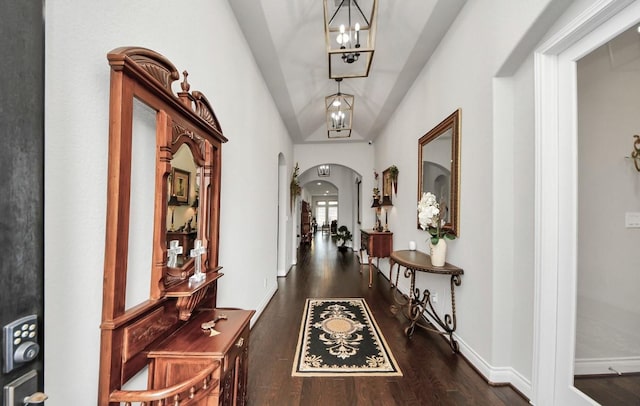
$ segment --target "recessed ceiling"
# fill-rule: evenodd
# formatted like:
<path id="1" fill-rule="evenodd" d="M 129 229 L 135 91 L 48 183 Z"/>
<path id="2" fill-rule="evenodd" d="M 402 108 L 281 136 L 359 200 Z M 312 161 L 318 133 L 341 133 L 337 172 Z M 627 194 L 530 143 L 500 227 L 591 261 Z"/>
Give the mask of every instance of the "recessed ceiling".
<path id="1" fill-rule="evenodd" d="M 345 79 L 341 85 L 341 91 L 355 95 L 352 135 L 348 138 L 328 139 L 325 112 L 325 97 L 337 91 L 336 81 L 329 79 L 324 31 L 323 0 L 231 0 L 229 1 L 282 118 L 295 144 L 322 142 L 344 142 L 374 140 L 378 135 L 412 85 L 463 6 L 467 0 L 408 0 L 379 2 L 375 52 L 369 77 Z"/>
<path id="2" fill-rule="evenodd" d="M 338 190 L 335 185 L 329 182 L 325 181 L 313 180 L 301 185 L 311 196 L 338 196 Z"/>

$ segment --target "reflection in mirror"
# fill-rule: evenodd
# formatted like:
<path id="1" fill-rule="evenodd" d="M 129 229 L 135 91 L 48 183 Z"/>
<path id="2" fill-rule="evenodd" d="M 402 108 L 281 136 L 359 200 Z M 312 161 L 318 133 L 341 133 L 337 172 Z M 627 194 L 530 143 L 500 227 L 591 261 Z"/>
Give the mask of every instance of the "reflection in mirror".
<path id="1" fill-rule="evenodd" d="M 125 310 L 136 305 L 149 299 L 152 264 L 153 232 L 154 226 L 155 177 L 156 123 L 156 111 L 139 100 L 134 98 L 133 103 L 131 179 L 129 241 L 127 268 L 128 266 L 125 301 Z"/>
<path id="2" fill-rule="evenodd" d="M 173 156 L 171 161 L 172 171 L 167 185 L 170 198 L 168 203 L 167 230 L 167 248 L 171 250 L 171 245 L 183 248 L 168 252 L 168 267 L 181 268 L 189 262 L 191 250 L 194 246 L 194 241 L 199 238 L 197 223 L 199 204 L 199 175 L 200 169 L 196 164 L 191 150 L 187 144 L 182 144 Z"/>
<path id="3" fill-rule="evenodd" d="M 458 224 L 459 218 L 459 161 L 460 127 L 459 123 L 461 110 L 457 110 L 426 134 L 420 138 L 418 152 L 419 157 L 418 172 L 418 201 L 423 193 L 430 192 L 435 195 L 439 203 L 441 212 L 444 213 L 445 227 L 451 230 L 454 235 L 459 236 L 459 228 Z"/>

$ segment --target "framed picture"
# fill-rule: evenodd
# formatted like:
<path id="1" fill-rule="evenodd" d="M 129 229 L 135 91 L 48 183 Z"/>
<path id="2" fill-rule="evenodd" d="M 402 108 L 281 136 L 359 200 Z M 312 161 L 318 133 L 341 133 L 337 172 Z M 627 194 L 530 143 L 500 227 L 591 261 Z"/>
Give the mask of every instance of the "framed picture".
<path id="1" fill-rule="evenodd" d="M 188 204 L 189 195 L 190 187 L 190 172 L 176 168 L 173 168 L 172 187 L 173 195 L 175 195 L 179 203 L 184 204 Z"/>
<path id="2" fill-rule="evenodd" d="M 387 200 L 386 196 L 387 198 L 388 196 L 388 202 L 391 203 L 392 191 L 392 187 L 393 187 L 390 168 L 387 168 L 387 169 L 383 171 L 382 183 L 383 187 L 382 192 L 382 196 L 383 200 Z"/>

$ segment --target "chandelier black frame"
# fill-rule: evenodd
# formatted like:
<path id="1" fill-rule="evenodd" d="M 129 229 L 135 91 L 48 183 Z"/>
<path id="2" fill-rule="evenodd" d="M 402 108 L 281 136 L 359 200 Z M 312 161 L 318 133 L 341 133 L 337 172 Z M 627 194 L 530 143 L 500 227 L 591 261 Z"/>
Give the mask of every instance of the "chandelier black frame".
<path id="1" fill-rule="evenodd" d="M 375 41 L 378 0 L 338 0 L 323 0 L 325 29 L 325 38 L 328 57 L 329 77 L 333 79 L 344 78 L 367 77 L 369 73 L 375 49 Z M 366 4 L 368 13 L 364 12 L 360 4 Z"/>

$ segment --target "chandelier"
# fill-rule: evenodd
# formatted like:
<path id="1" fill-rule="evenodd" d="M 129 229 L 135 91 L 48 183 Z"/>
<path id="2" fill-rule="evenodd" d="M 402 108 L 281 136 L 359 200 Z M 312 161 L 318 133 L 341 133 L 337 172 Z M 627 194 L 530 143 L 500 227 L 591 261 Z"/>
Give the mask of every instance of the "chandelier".
<path id="1" fill-rule="evenodd" d="M 323 0 L 324 8 L 325 36 L 329 65 L 329 77 L 333 79 L 342 78 L 364 77 L 368 76 L 374 51 L 378 0 Z"/>
<path id="2" fill-rule="evenodd" d="M 335 80 L 338 84 L 338 92 L 326 97 L 325 98 L 326 118 L 327 124 L 328 138 L 346 138 L 350 137 L 352 124 L 353 112 L 354 96 L 349 94 L 342 93 L 340 89 L 341 78 Z"/>

